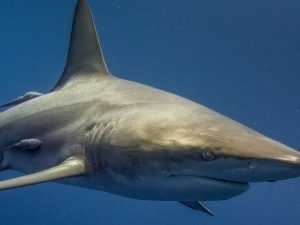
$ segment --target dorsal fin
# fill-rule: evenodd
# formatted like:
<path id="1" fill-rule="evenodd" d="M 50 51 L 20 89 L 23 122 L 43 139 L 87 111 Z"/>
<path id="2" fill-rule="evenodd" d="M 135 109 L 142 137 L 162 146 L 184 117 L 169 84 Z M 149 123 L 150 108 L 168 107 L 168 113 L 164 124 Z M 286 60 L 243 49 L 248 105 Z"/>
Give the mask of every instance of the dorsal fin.
<path id="1" fill-rule="evenodd" d="M 110 75 L 105 63 L 102 53 L 96 30 L 93 19 L 90 9 L 85 0 L 79 0 L 77 4 L 74 16 L 69 49 L 67 61 L 64 71 L 60 79 L 52 91 L 55 91 L 63 88 L 66 83 L 73 81 L 77 79 L 83 80 L 92 79 L 96 77 L 105 76 Z"/>

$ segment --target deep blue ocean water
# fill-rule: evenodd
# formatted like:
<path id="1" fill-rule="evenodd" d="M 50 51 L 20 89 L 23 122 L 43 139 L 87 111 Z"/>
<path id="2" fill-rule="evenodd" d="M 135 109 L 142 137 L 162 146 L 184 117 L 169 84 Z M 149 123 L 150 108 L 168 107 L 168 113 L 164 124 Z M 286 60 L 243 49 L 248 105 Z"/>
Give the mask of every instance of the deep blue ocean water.
<path id="1" fill-rule="evenodd" d="M 296 0 L 278 1 L 279 0 L 253 1 L 179 0 L 127 1 L 95 1 L 88 1 L 93 13 L 105 58 L 110 72 L 116 76 L 153 86 L 188 98 L 215 110 L 291 147 L 300 150 L 300 13 L 300 2 Z M 300 216 L 300 178 L 272 183 L 252 184 L 250 190 L 241 196 L 225 201 L 205 203 L 215 213 L 215 217 L 210 217 L 202 213 L 191 210 L 175 202 L 157 202 L 133 200 L 97 191 L 51 183 L 0 192 L 0 225 L 13 225 L 86 224 L 91 225 L 102 224 L 166 224 L 219 224 L 262 224 L 274 225 L 291 224 L 299 224 Z M 37 91 L 45 93 L 51 90 L 59 78 L 65 64 L 72 21 L 76 0 L 64 1 L 2 0 L 0 10 L 0 102 L 3 103 L 29 91 Z M 21 174 L 5 170 L 0 176 L 1 180 Z"/>

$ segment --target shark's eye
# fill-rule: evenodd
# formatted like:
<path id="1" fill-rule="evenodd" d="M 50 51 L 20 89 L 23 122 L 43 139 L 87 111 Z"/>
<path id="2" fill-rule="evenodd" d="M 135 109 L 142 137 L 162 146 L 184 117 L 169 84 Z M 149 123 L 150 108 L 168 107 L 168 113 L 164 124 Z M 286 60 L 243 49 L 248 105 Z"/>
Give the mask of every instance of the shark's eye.
<path id="1" fill-rule="evenodd" d="M 214 159 L 215 157 L 213 153 L 207 150 L 204 150 L 202 153 L 203 156 L 205 160 L 206 160 L 210 161 Z"/>

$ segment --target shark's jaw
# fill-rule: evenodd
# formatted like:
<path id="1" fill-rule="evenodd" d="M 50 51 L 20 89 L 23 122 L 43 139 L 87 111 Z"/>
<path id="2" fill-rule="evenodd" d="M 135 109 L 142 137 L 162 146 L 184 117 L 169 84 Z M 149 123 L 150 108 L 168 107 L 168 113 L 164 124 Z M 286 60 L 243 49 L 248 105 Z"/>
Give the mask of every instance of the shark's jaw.
<path id="1" fill-rule="evenodd" d="M 158 199 L 164 201 L 214 201 L 225 200 L 240 195 L 249 190 L 250 185 L 246 182 L 237 182 L 206 177 L 192 176 L 171 176 L 169 177 L 151 177 L 145 177 L 142 179 L 135 180 L 131 183 L 122 184 L 122 189 L 113 190 L 113 193 L 111 188 L 109 192 L 131 198 L 146 200 L 156 200 Z M 118 183 L 117 187 L 121 187 Z"/>
<path id="2" fill-rule="evenodd" d="M 205 201 L 214 201 L 230 199 L 231 198 L 242 194 L 248 190 L 249 190 L 250 186 L 251 185 L 247 182 L 243 182 L 233 181 L 215 178 L 210 177 L 192 176 L 187 175 L 185 176 L 171 176 L 170 179 L 178 179 L 178 181 L 182 180 L 186 180 L 197 181 L 202 184 L 201 185 L 198 190 L 200 192 L 200 188 L 202 193 L 198 193 L 197 194 L 202 196 L 199 196 L 198 200 Z M 183 199 L 186 200 L 191 200 L 189 199 Z M 205 187 L 207 187 L 206 191 Z M 205 193 L 204 195 L 202 194 Z"/>

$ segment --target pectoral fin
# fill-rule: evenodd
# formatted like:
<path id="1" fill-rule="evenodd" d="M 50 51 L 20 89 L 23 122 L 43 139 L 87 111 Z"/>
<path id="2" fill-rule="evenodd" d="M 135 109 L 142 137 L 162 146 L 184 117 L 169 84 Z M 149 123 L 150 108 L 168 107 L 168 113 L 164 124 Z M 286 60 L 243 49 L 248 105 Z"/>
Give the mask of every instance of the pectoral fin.
<path id="1" fill-rule="evenodd" d="M 27 101 L 32 99 L 38 97 L 42 96 L 44 94 L 37 92 L 26 92 L 28 93 L 24 93 L 26 94 L 15 99 L 4 104 L 0 105 L 0 108 L 3 107 L 11 106 L 20 104 Z"/>
<path id="2" fill-rule="evenodd" d="M 85 163 L 84 159 L 76 157 L 71 157 L 69 158 L 59 165 L 43 171 L 28 175 L 3 181 L 0 182 L 0 190 L 1 190 L 16 188 L 46 182 L 80 175 L 84 175 L 86 171 L 85 170 Z"/>
<path id="3" fill-rule="evenodd" d="M 178 202 L 192 209 L 196 210 L 201 211 L 210 215 L 210 216 L 214 216 L 213 212 L 211 211 L 206 207 L 199 201 L 180 201 Z"/>

